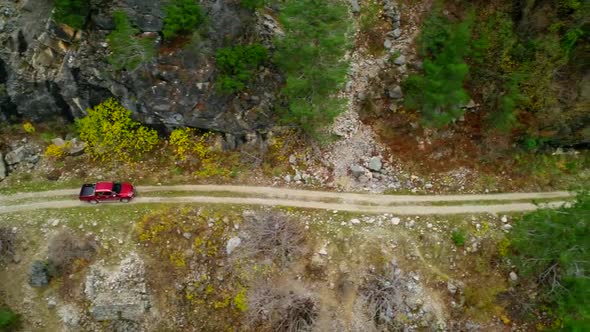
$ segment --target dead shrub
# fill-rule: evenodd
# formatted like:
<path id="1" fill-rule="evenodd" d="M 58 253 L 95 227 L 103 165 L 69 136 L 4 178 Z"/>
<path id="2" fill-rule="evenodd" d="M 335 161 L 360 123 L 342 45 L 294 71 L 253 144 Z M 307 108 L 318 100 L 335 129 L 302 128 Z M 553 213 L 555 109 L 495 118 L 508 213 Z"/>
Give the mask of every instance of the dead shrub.
<path id="1" fill-rule="evenodd" d="M 88 262 L 91 261 L 99 247 L 98 244 L 93 237 L 80 237 L 69 231 L 63 231 L 51 238 L 48 247 L 48 262 L 53 273 L 57 275 L 64 274 L 75 269 L 76 266 L 84 265 Z"/>
<path id="2" fill-rule="evenodd" d="M 260 281 L 248 292 L 248 310 L 246 323 L 250 328 L 263 331 L 268 330 L 279 332 L 296 332 L 311 331 L 318 315 L 318 307 L 316 299 L 304 289 L 294 290 L 289 290 L 284 287 L 278 287 L 266 281 Z"/>
<path id="3" fill-rule="evenodd" d="M 0 227 L 0 264 L 7 263 L 13 260 L 15 252 L 16 242 L 16 237 L 12 230 L 6 227 Z"/>
<path id="4" fill-rule="evenodd" d="M 268 211 L 245 216 L 244 230 L 247 235 L 247 237 L 241 251 L 241 256 L 247 256 L 247 258 L 261 257 L 273 259 L 280 266 L 284 266 L 290 261 L 304 253 L 305 249 L 305 239 L 304 228 L 300 222 L 292 219 L 280 212 Z"/>
<path id="5" fill-rule="evenodd" d="M 366 304 L 367 311 L 370 317 L 374 321 L 377 326 L 386 326 L 396 328 L 396 324 L 395 317 L 400 308 L 404 306 L 404 295 L 402 291 L 404 287 L 403 281 L 400 277 L 399 273 L 395 266 L 390 267 L 382 273 L 374 271 L 370 271 L 365 278 L 365 284 L 360 288 L 361 296 Z"/>

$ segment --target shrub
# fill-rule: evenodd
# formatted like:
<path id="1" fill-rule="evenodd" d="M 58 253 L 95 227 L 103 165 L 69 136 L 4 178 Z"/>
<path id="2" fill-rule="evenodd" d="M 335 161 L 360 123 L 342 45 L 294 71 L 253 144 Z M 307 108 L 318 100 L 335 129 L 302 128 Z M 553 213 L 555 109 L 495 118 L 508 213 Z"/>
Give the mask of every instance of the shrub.
<path id="1" fill-rule="evenodd" d="M 288 108 L 282 112 L 282 119 L 283 123 L 303 129 L 306 133 L 316 137 L 320 130 L 331 124 L 334 118 L 343 110 L 344 102 L 336 99 L 334 95 L 339 91 L 346 79 L 348 64 L 343 58 L 350 44 L 350 37 L 349 30 L 352 25 L 349 19 L 348 10 L 343 2 L 331 0 L 322 1 L 310 0 L 285 0 L 279 19 L 285 31 L 285 36 L 276 40 L 276 50 L 274 59 L 278 66 L 286 75 L 286 83 L 281 92 L 288 104 Z"/>
<path id="2" fill-rule="evenodd" d="M 169 137 L 169 141 L 173 148 L 177 159 L 184 161 L 192 154 L 195 154 L 202 159 L 211 150 L 206 146 L 205 141 L 209 135 L 207 132 L 198 138 L 193 128 L 178 128 L 173 130 Z"/>
<path id="3" fill-rule="evenodd" d="M 11 309 L 7 307 L 1 307 L 0 310 L 0 331 L 13 331 L 19 325 L 20 321 L 20 316 Z"/>
<path id="4" fill-rule="evenodd" d="M 90 12 L 90 4 L 89 0 L 55 0 L 54 4 L 55 10 L 53 16 L 54 19 L 58 22 L 66 24 L 76 29 L 82 29 L 86 22 L 88 16 Z"/>
<path id="5" fill-rule="evenodd" d="M 452 236 L 451 236 L 454 243 L 458 246 L 462 246 L 465 244 L 466 238 L 465 232 L 461 230 L 456 230 L 452 232 Z"/>
<path id="6" fill-rule="evenodd" d="M 556 307 L 557 318 L 561 323 L 561 328 L 565 330 L 581 331 L 590 329 L 590 240 L 590 194 L 586 192 L 580 192 L 571 207 L 563 206 L 558 209 L 540 209 L 523 217 L 519 222 L 515 223 L 513 231 L 510 235 L 511 247 L 514 251 L 513 262 L 519 267 L 521 275 L 531 277 L 539 283 L 543 290 L 542 299 L 551 303 Z"/>
<path id="7" fill-rule="evenodd" d="M 268 0 L 241 0 L 240 3 L 241 6 L 247 9 L 251 10 L 255 10 L 259 8 L 263 7 L 268 4 Z"/>
<path id="8" fill-rule="evenodd" d="M 172 0 L 170 4 L 164 7 L 165 16 L 164 21 L 164 26 L 162 31 L 165 39 L 172 39 L 178 35 L 191 33 L 199 27 L 205 21 L 205 16 L 200 6 L 193 0 Z"/>
<path id="9" fill-rule="evenodd" d="M 122 11 L 118 9 L 113 16 L 116 28 L 107 37 L 108 44 L 111 51 L 108 57 L 108 62 L 112 65 L 115 70 L 134 70 L 140 65 L 152 59 L 156 53 L 154 39 L 150 37 L 137 37 L 140 31 L 131 25 L 126 14 Z"/>
<path id="10" fill-rule="evenodd" d="M 81 139 L 88 144 L 86 150 L 95 160 L 106 161 L 117 161 L 132 162 L 140 158 L 145 154 L 153 150 L 158 143 L 158 136 L 155 130 L 147 128 L 132 120 L 130 116 L 131 112 L 118 103 L 115 99 L 112 98 L 91 109 L 87 109 L 88 114 L 83 118 L 77 120 L 77 124 Z"/>
<path id="11" fill-rule="evenodd" d="M 252 215 L 245 218 L 245 222 L 243 228 L 249 237 L 245 240 L 239 255 L 251 257 L 263 257 L 273 259 L 278 265 L 283 266 L 303 253 L 305 249 L 305 236 L 303 228 L 299 222 L 292 220 L 282 213 L 274 212 L 269 211 Z"/>
<path id="12" fill-rule="evenodd" d="M 226 48 L 222 48 L 217 51 L 216 58 L 216 64 L 221 73 L 218 79 L 218 89 L 225 93 L 233 93 L 242 90 L 246 87 L 246 83 L 252 79 L 254 73 L 258 66 L 266 60 L 268 56 L 266 48 L 259 44 L 253 44 L 249 45 L 240 45 Z"/>
<path id="13" fill-rule="evenodd" d="M 35 132 L 36 130 L 34 126 L 29 122 L 24 122 L 22 126 L 23 130 L 26 134 L 31 134 Z"/>
<path id="14" fill-rule="evenodd" d="M 410 75 L 403 84 L 405 91 L 405 106 L 412 109 L 417 109 L 421 112 L 423 123 L 428 126 L 441 127 L 460 117 L 463 113 L 462 107 L 469 100 L 469 96 L 463 87 L 464 81 L 470 69 L 463 59 L 468 55 L 471 35 L 472 14 L 464 22 L 450 23 L 443 14 L 440 5 L 425 21 L 419 40 L 419 52 L 425 59 L 423 63 L 423 73 Z"/>
<path id="15" fill-rule="evenodd" d="M 88 262 L 93 258 L 98 248 L 97 242 L 92 237 L 80 237 L 68 231 L 63 231 L 50 239 L 48 246 L 48 265 L 53 269 L 52 273 L 56 273 L 58 275 L 70 271 L 76 261 Z"/>
<path id="16" fill-rule="evenodd" d="M 317 300 L 303 288 L 289 290 L 284 287 L 280 288 L 265 280 L 258 280 L 248 293 L 248 304 L 247 323 L 253 330 L 257 327 L 264 330 L 297 332 L 295 331 L 311 331 L 318 315 L 318 307 Z"/>
<path id="17" fill-rule="evenodd" d="M 46 149 L 43 155 L 47 158 L 56 160 L 61 159 L 67 155 L 67 153 L 71 146 L 71 142 L 67 141 L 63 146 L 58 146 L 54 144 L 50 144 Z"/>

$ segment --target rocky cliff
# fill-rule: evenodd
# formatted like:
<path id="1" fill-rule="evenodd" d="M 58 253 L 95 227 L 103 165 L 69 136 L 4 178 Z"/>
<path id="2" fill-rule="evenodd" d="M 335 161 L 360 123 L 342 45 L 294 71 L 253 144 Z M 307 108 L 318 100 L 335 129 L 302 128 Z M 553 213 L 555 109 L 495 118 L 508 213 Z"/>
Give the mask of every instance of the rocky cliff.
<path id="1" fill-rule="evenodd" d="M 162 0 L 90 0 L 91 9 L 83 30 L 78 31 L 51 20 L 53 5 L 51 1 L 22 0 L 24 1 L 0 0 L 0 99 L 0 120 L 5 121 L 28 120 L 38 122 L 58 118 L 73 119 L 84 115 L 87 109 L 110 97 L 115 97 L 132 112 L 136 119 L 159 128 L 187 126 L 223 132 L 237 142 L 256 133 L 264 133 L 272 122 L 272 109 L 281 80 L 280 76 L 270 68 L 260 67 L 254 80 L 246 92 L 236 95 L 223 95 L 215 89 L 216 69 L 214 63 L 214 53 L 217 48 L 252 40 L 266 42 L 276 28 L 270 15 L 255 15 L 234 1 L 214 0 L 201 1 L 201 5 L 207 16 L 207 22 L 202 29 L 190 36 L 166 44 L 161 37 L 163 19 Z M 155 37 L 157 57 L 133 71 L 114 71 L 107 61 L 108 49 L 106 37 L 114 28 L 112 12 L 119 9 L 124 11 L 133 25 L 139 28 L 142 35 Z"/>

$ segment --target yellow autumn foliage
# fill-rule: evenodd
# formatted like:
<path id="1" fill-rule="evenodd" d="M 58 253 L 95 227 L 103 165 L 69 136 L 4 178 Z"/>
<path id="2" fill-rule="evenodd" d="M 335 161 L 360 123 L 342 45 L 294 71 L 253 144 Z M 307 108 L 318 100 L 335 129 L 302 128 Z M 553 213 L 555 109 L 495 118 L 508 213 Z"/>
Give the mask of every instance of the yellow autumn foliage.
<path id="1" fill-rule="evenodd" d="M 105 162 L 110 161 L 120 161 L 131 163 L 138 160 L 145 154 L 153 150 L 159 142 L 158 136 L 156 131 L 146 127 L 131 119 L 131 112 L 120 104 L 117 100 L 111 98 L 87 111 L 88 114 L 83 118 L 76 120 L 80 135 L 80 139 L 87 143 L 86 149 L 90 156 L 96 160 Z"/>

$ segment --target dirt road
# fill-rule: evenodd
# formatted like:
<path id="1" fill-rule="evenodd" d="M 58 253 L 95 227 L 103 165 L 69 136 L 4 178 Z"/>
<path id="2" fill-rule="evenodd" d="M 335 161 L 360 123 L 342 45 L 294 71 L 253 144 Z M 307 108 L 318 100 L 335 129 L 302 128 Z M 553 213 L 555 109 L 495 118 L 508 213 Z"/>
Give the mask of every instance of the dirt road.
<path id="1" fill-rule="evenodd" d="M 234 204 L 294 207 L 372 213 L 390 213 L 403 215 L 450 214 L 488 213 L 498 213 L 518 211 L 530 211 L 539 208 L 530 201 L 542 199 L 561 200 L 544 205 L 553 207 L 561 205 L 563 200 L 573 197 L 572 193 L 562 192 L 518 193 L 462 195 L 385 195 L 313 191 L 271 187 L 232 186 L 227 185 L 179 185 L 175 186 L 137 186 L 138 193 L 156 192 L 198 192 L 198 194 L 176 197 L 138 197 L 129 204 L 156 203 L 189 203 Z M 77 201 L 78 189 L 66 189 L 41 192 L 23 193 L 0 196 L 0 213 L 5 213 L 41 209 L 66 208 L 92 205 Z M 39 201 L 22 204 L 6 205 L 7 202 L 32 198 Z M 62 197 L 73 196 L 63 200 L 43 201 L 43 198 Z M 206 196 L 207 192 L 223 193 L 223 196 Z M 416 205 L 417 204 L 437 203 L 439 205 Z M 495 204 L 480 204 L 487 201 Z M 506 201 L 506 203 L 496 204 L 497 202 Z M 242 197 L 248 194 L 254 197 Z M 231 197 L 239 194 L 241 197 Z"/>

